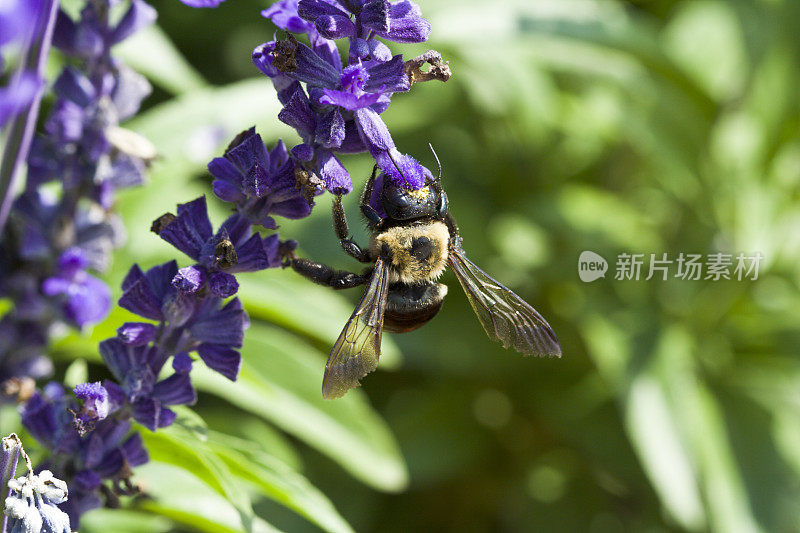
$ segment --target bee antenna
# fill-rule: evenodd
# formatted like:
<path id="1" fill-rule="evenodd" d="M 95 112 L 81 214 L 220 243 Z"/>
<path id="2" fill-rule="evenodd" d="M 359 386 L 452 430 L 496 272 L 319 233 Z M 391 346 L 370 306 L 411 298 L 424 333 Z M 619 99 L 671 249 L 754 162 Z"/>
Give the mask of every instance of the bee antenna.
<path id="1" fill-rule="evenodd" d="M 387 150 L 387 153 L 390 159 L 398 172 L 403 179 L 406 185 L 410 185 L 407 179 L 404 175 L 393 156 L 390 151 Z"/>
<path id="2" fill-rule="evenodd" d="M 431 151 L 437 163 L 438 169 L 438 175 L 436 181 L 441 181 L 442 171 L 442 166 L 438 157 L 431 143 L 428 143 Z"/>

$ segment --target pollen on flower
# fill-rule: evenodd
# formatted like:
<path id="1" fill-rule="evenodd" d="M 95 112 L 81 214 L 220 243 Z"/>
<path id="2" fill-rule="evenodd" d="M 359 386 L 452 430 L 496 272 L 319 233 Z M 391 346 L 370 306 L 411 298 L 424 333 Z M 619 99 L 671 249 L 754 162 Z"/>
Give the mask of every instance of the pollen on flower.
<path id="1" fill-rule="evenodd" d="M 355 94 L 359 94 L 363 91 L 366 84 L 369 80 L 370 76 L 366 68 L 359 62 L 359 63 L 348 66 L 343 69 L 340 79 L 342 87 L 342 90 Z"/>
<path id="2" fill-rule="evenodd" d="M 290 34 L 287 40 L 276 41 L 275 48 L 270 54 L 273 58 L 272 65 L 281 72 L 292 72 L 296 71 L 298 67 L 295 55 L 297 47 L 297 42 Z"/>

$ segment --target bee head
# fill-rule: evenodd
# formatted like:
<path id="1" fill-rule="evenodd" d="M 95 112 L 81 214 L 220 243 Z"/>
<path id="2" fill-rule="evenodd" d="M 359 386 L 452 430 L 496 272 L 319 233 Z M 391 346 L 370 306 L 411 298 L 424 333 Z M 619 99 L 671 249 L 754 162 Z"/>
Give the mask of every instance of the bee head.
<path id="1" fill-rule="evenodd" d="M 400 221 L 405 221 L 428 217 L 435 217 L 442 216 L 447 210 L 447 196 L 437 182 L 430 182 L 420 189 L 409 189 L 395 184 L 388 180 L 384 180 L 381 198 L 383 208 L 389 218 Z"/>

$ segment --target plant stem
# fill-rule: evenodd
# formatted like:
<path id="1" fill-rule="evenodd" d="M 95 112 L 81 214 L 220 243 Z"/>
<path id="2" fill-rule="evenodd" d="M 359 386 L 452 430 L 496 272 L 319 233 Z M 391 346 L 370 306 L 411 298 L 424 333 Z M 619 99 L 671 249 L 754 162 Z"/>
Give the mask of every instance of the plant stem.
<path id="1" fill-rule="evenodd" d="M 44 84 L 36 93 L 30 104 L 11 122 L 0 168 L 0 235 L 1 235 L 9 214 L 16 188 L 16 184 L 22 163 L 26 160 L 36 125 L 42 95 L 44 91 Z M 20 65 L 20 70 L 35 70 L 38 78 L 43 79 L 60 0 L 48 0 L 43 11 L 32 40 Z"/>
<path id="2" fill-rule="evenodd" d="M 3 517 L 0 533 L 6 533 L 7 527 L 8 516 L 3 513 L 5 504 L 5 500 L 9 494 L 7 487 L 8 482 L 14 477 L 22 445 L 20 439 L 13 433 L 0 441 L 0 451 L 2 451 L 2 456 L 0 456 L 0 513 Z"/>

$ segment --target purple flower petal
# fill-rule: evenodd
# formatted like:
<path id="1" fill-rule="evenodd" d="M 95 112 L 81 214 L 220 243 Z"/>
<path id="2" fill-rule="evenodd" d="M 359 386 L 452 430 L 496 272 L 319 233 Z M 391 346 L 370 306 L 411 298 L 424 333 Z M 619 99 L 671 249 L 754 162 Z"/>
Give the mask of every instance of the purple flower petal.
<path id="1" fill-rule="evenodd" d="M 18 79 L 12 79 L 11 84 L 7 87 L 0 88 L 0 128 L 29 105 L 38 91 L 44 86 L 44 82 L 33 73 L 23 72 Z"/>
<path id="2" fill-rule="evenodd" d="M 300 17 L 306 20 L 314 22 L 319 17 L 327 15 L 335 15 L 347 17 L 349 14 L 336 3 L 323 0 L 300 0 L 297 4 L 297 11 Z"/>
<path id="3" fill-rule="evenodd" d="M 234 276 L 225 272 L 215 272 L 210 275 L 208 282 L 211 292 L 222 298 L 227 298 L 234 295 L 238 290 L 239 285 Z"/>
<path id="4" fill-rule="evenodd" d="M 348 54 L 349 64 L 357 63 L 360 59 L 367 59 L 370 53 L 370 49 L 366 40 L 361 38 L 352 38 L 350 44 Z"/>
<path id="5" fill-rule="evenodd" d="M 388 152 L 382 152 L 375 157 L 377 163 L 385 175 L 391 181 L 397 185 L 411 189 L 419 189 L 424 186 L 428 179 L 432 179 L 432 173 L 412 157 L 401 153 L 395 149 Z"/>
<path id="6" fill-rule="evenodd" d="M 110 312 L 111 302 L 111 292 L 109 287 L 102 281 L 92 276 L 85 274 L 80 281 L 72 283 L 66 293 L 67 301 L 65 308 L 65 313 L 67 317 L 81 327 L 100 322 Z"/>
<path id="7" fill-rule="evenodd" d="M 360 18 L 362 25 L 377 32 L 388 32 L 390 27 L 389 20 L 389 2 L 385 0 L 369 0 L 365 2 L 361 11 Z"/>
<path id="8" fill-rule="evenodd" d="M 261 12 L 262 16 L 269 19 L 278 27 L 291 33 L 307 33 L 314 30 L 314 25 L 302 19 L 298 13 L 298 0 L 279 0 L 266 9 Z"/>
<path id="9" fill-rule="evenodd" d="M 320 104 L 337 105 L 351 111 L 355 111 L 361 109 L 371 106 L 375 104 L 385 97 L 382 93 L 365 93 L 359 96 L 349 92 L 323 88 L 324 94 L 319 100 Z"/>
<path id="10" fill-rule="evenodd" d="M 176 292 L 172 285 L 172 281 L 178 270 L 176 261 L 171 261 L 152 268 L 144 275 L 136 264 L 132 267 L 122 284 L 124 292 L 119 301 L 120 306 L 146 318 L 159 321 L 164 319 L 162 308 L 167 297 Z"/>
<path id="11" fill-rule="evenodd" d="M 159 236 L 193 259 L 197 260 L 203 245 L 212 235 L 212 227 L 207 212 L 205 196 L 202 196 L 191 202 L 178 205 L 178 216 L 160 232 Z"/>
<path id="12" fill-rule="evenodd" d="M 374 157 L 382 151 L 386 151 L 396 147 L 386 125 L 377 113 L 369 108 L 363 108 L 356 111 L 356 122 L 361 138 L 367 146 L 370 152 Z"/>
<path id="13" fill-rule="evenodd" d="M 228 182 L 220 180 L 216 180 L 212 182 L 212 190 L 217 197 L 224 201 L 233 202 L 245 201 L 246 197 L 238 187 Z"/>
<path id="14" fill-rule="evenodd" d="M 120 447 L 122 454 L 129 466 L 133 467 L 142 465 L 149 461 L 149 457 L 143 444 L 141 434 L 137 433 L 133 433 Z"/>
<path id="15" fill-rule="evenodd" d="M 158 329 L 154 324 L 138 322 L 128 322 L 117 328 L 117 335 L 120 340 L 126 344 L 134 346 L 142 346 L 150 342 L 155 339 Z"/>
<path id="16" fill-rule="evenodd" d="M 392 54 L 389 48 L 385 44 L 377 40 L 373 39 L 368 41 L 369 51 L 370 49 L 370 55 L 373 60 L 382 61 L 388 61 L 392 58 Z"/>
<path id="17" fill-rule="evenodd" d="M 163 405 L 183 405 L 196 403 L 197 398 L 197 394 L 191 383 L 189 373 L 174 373 L 169 377 L 155 384 L 152 394 L 152 397 L 159 401 Z"/>
<path id="18" fill-rule="evenodd" d="M 84 423 L 93 422 L 105 419 L 108 416 L 110 407 L 108 393 L 104 387 L 99 382 L 78 384 L 73 391 L 76 397 L 83 402 L 78 418 Z"/>
<path id="19" fill-rule="evenodd" d="M 356 34 L 356 26 L 348 16 L 340 15 L 324 15 L 319 17 L 315 21 L 315 25 L 320 34 L 324 37 L 330 39 L 337 39 L 347 37 L 354 37 Z"/>
<path id="20" fill-rule="evenodd" d="M 179 269 L 176 275 L 173 279 L 172 284 L 176 289 L 183 293 L 194 293 L 201 289 L 205 284 L 207 276 L 206 270 L 204 268 L 196 266 L 190 266 Z"/>
<path id="21" fill-rule="evenodd" d="M 269 191 L 269 187 L 271 179 L 266 169 L 256 162 L 246 173 L 242 182 L 242 189 L 246 196 L 259 198 L 265 196 Z"/>
<path id="22" fill-rule="evenodd" d="M 339 70 L 328 61 L 324 59 L 304 44 L 295 41 L 294 59 L 295 59 L 297 66 L 296 70 L 285 73 L 289 76 L 299 81 L 318 86 L 336 87 L 339 81 Z"/>
<path id="23" fill-rule="evenodd" d="M 330 152 L 324 149 L 319 149 L 317 162 L 320 176 L 326 183 L 326 189 L 333 194 L 348 194 L 352 189 L 352 184 L 349 173 L 338 159 Z"/>
<path id="24" fill-rule="evenodd" d="M 259 234 L 255 233 L 246 241 L 237 247 L 238 260 L 236 264 L 226 270 L 231 273 L 248 272 L 253 272 L 263 270 L 269 267 L 268 259 L 263 249 L 262 241 Z"/>
<path id="25" fill-rule="evenodd" d="M 163 427 L 161 419 L 162 413 L 165 409 L 161 406 L 160 402 L 153 399 L 145 399 L 134 402 L 133 406 L 133 416 L 135 420 L 152 431 L 156 431 L 159 427 Z"/>
<path id="26" fill-rule="evenodd" d="M 131 5 L 110 36 L 111 43 L 117 43 L 125 39 L 139 30 L 151 24 L 156 20 L 157 16 L 156 10 L 151 6 L 142 0 L 132 0 Z"/>
<path id="27" fill-rule="evenodd" d="M 298 144 L 291 149 L 292 156 L 297 159 L 304 162 L 309 161 L 314 158 L 314 150 L 312 146 L 307 144 Z"/>
<path id="28" fill-rule="evenodd" d="M 200 357 L 209 368 L 221 374 L 232 381 L 237 379 L 241 364 L 241 356 L 239 352 L 224 345 L 205 343 L 199 346 L 197 350 Z"/>
<path id="29" fill-rule="evenodd" d="M 431 29 L 430 23 L 421 16 L 421 11 L 417 4 L 409 0 L 402 0 L 390 5 L 389 12 L 389 30 L 376 29 L 375 33 L 380 36 L 395 42 L 406 43 L 417 43 L 426 41 L 430 33 Z"/>
<path id="30" fill-rule="evenodd" d="M 96 90 L 90 79 L 76 68 L 67 66 L 61 73 L 54 83 L 53 88 L 58 96 L 65 98 L 82 107 L 88 106 L 97 96 Z"/>
<path id="31" fill-rule="evenodd" d="M 97 57 L 102 53 L 105 47 L 104 38 L 96 24 L 90 24 L 76 23 L 63 11 L 59 10 L 57 17 L 53 38 L 53 44 L 58 48 L 64 52 L 75 56 L 88 57 Z"/>
<path id="32" fill-rule="evenodd" d="M 280 216 L 291 219 L 300 219 L 306 217 L 311 213 L 312 207 L 302 196 L 297 196 L 299 197 L 274 204 L 271 208 L 271 212 Z M 279 265 L 270 265 L 274 267 Z"/>
<path id="33" fill-rule="evenodd" d="M 302 88 L 298 88 L 291 97 L 289 101 L 279 113 L 278 117 L 281 121 L 297 130 L 303 136 L 311 135 L 314 132 L 316 125 L 315 115 L 310 106 L 308 98 Z"/>
<path id="34" fill-rule="evenodd" d="M 341 146 L 345 138 L 345 124 L 341 114 L 338 108 L 333 108 L 318 120 L 315 134 L 316 140 L 326 148 L 337 148 Z"/>
<path id="35" fill-rule="evenodd" d="M 364 86 L 364 90 L 368 92 L 378 92 L 390 93 L 408 91 L 410 86 L 408 77 L 404 70 L 402 55 L 396 55 L 388 61 L 380 62 L 373 62 L 367 69 L 370 77 Z"/>
<path id="36" fill-rule="evenodd" d="M 193 338 L 201 342 L 220 344 L 237 348 L 242 346 L 245 328 L 247 323 L 247 317 L 238 298 L 233 299 L 221 309 L 218 308 L 219 300 L 207 298 L 194 323 L 190 326 L 189 330 Z"/>
<path id="37" fill-rule="evenodd" d="M 173 368 L 177 373 L 184 374 L 188 374 L 191 370 L 193 363 L 192 359 L 186 352 L 181 352 L 174 356 L 172 364 Z"/>

